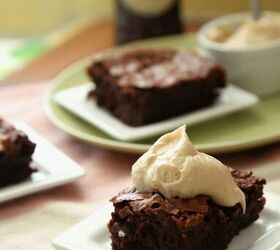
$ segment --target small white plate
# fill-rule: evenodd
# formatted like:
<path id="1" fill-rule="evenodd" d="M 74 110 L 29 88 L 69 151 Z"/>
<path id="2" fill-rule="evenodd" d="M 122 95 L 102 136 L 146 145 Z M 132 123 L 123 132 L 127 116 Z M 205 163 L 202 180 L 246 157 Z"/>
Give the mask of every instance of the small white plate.
<path id="1" fill-rule="evenodd" d="M 17 124 L 17 129 L 24 131 L 28 136 L 30 140 L 36 143 L 36 148 L 34 153 L 32 157 L 35 165 L 39 172 L 34 173 L 29 180 L 27 180 L 18 184 L 8 186 L 0 189 L 0 203 L 23 196 L 58 186 L 68 183 L 83 176 L 85 171 L 76 163 L 61 152 L 40 136 L 35 132 L 28 126 L 24 124 Z"/>
<path id="2" fill-rule="evenodd" d="M 54 97 L 55 102 L 86 121 L 104 131 L 113 137 L 120 140 L 127 141 L 133 141 L 146 138 L 154 135 L 159 134 L 178 127 L 184 124 L 188 126 L 192 125 L 205 120 L 247 108 L 257 103 L 258 97 L 246 91 L 232 85 L 223 90 L 218 100 L 211 106 L 186 114 L 173 118 L 148 125 L 136 127 L 129 126 L 123 123 L 105 110 L 97 106 L 96 102 L 87 99 L 88 92 L 92 89 L 93 84 L 85 84 L 83 85 L 58 92 Z"/>
<path id="3" fill-rule="evenodd" d="M 107 227 L 107 223 L 109 222 L 113 208 L 110 203 L 106 203 L 96 211 L 89 217 L 83 221 L 62 234 L 53 241 L 54 247 L 59 250 L 89 250 L 96 249 L 109 250 L 111 249 L 110 244 L 109 233 Z M 264 210 L 262 211 L 260 219 L 244 230 L 237 236 L 233 240 L 230 244 L 228 250 L 280 250 L 280 243 L 279 239 L 280 231 L 280 197 L 277 195 L 266 193 L 265 196 L 267 200 L 267 203 Z"/>

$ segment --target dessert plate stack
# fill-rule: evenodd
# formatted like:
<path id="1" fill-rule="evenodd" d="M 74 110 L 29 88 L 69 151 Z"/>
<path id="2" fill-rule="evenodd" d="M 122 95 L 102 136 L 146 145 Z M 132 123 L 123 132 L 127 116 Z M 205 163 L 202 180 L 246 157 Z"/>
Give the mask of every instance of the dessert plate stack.
<path id="1" fill-rule="evenodd" d="M 143 126 L 133 127 L 126 125 L 105 110 L 99 107 L 96 103 L 91 100 L 88 100 L 87 96 L 89 92 L 93 87 L 91 83 L 71 88 L 57 93 L 54 97 L 54 101 L 62 107 L 73 113 L 75 115 L 86 121 L 93 126 L 105 132 L 114 138 L 123 141 L 134 141 L 147 138 L 156 135 L 160 134 L 178 127 L 184 124 L 190 126 L 203 121 L 220 116 L 244 109 L 256 104 L 258 100 L 256 96 L 239 88 L 232 85 L 228 86 L 225 90 L 222 91 L 221 95 L 214 105 L 190 113 L 166 120 Z"/>
<path id="2" fill-rule="evenodd" d="M 119 151 L 131 153 L 143 153 L 153 144 L 160 134 L 182 124 L 187 124 L 188 132 L 191 139 L 199 150 L 208 153 L 217 153 L 230 152 L 264 145 L 279 140 L 280 136 L 280 118 L 278 114 L 278 108 L 280 104 L 280 95 L 278 94 L 262 99 L 256 104 L 257 98 L 253 95 L 238 88 L 230 86 L 222 93 L 221 98 L 213 107 L 195 112 L 188 115 L 179 117 L 159 123 L 137 128 L 128 127 L 117 120 L 93 104 L 90 106 L 85 97 L 89 87 L 88 82 L 90 82 L 85 70 L 90 64 L 93 58 L 86 58 L 72 65 L 63 71 L 59 76 L 54 79 L 54 83 L 47 96 L 45 103 L 45 110 L 50 120 L 57 126 L 69 134 L 86 142 L 96 144 L 103 147 Z M 128 45 L 130 47 L 164 47 L 179 48 L 196 47 L 196 42 L 194 36 L 181 35 L 162 38 L 153 39 Z"/>
<path id="3" fill-rule="evenodd" d="M 53 242 L 54 247 L 59 250 L 78 250 L 76 249 L 87 250 L 98 249 L 107 250 L 111 250 L 109 234 L 107 227 L 107 223 L 109 222 L 113 208 L 112 204 L 106 203 L 93 213 L 91 216 L 75 226 L 59 236 Z M 280 197 L 277 195 L 266 193 L 265 196 L 267 200 L 266 206 L 259 220 L 236 236 L 230 244 L 228 250 L 275 250 L 280 248 L 280 243 L 279 239 L 280 231 Z"/>

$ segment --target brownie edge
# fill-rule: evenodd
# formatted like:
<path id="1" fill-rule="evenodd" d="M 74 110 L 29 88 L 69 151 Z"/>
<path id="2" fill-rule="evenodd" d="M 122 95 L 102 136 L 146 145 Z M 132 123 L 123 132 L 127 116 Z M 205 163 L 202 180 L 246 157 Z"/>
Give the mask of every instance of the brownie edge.
<path id="1" fill-rule="evenodd" d="M 16 129 L 12 126 L 0 118 L 0 187 L 3 187 L 23 181 L 30 177 L 32 173 L 36 171 L 36 168 L 31 167 L 32 155 L 35 149 L 35 144 L 29 140 L 28 136 L 24 133 Z"/>
<path id="2" fill-rule="evenodd" d="M 258 219 L 260 211 L 263 209 L 265 202 L 263 195 L 263 186 L 266 182 L 265 179 L 254 177 L 252 172 L 245 172 L 231 169 L 231 173 L 236 183 L 244 193 L 246 198 L 246 211 L 244 215 L 241 205 L 237 204 L 233 207 L 223 207 L 216 204 L 207 196 L 201 195 L 191 199 L 187 199 L 175 198 L 167 199 L 159 193 L 138 192 L 134 189 L 127 189 L 123 191 L 111 200 L 114 206 L 114 211 L 111 219 L 108 225 L 112 241 L 112 249 L 117 250 L 219 250 L 226 249 L 232 238 L 236 235 L 244 228 L 248 226 Z"/>

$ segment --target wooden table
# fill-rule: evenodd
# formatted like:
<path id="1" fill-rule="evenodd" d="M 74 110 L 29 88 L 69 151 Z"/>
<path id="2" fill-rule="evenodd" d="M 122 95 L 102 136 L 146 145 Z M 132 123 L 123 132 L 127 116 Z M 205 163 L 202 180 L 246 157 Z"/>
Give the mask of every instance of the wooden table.
<path id="1" fill-rule="evenodd" d="M 63 200 L 95 203 L 107 199 L 115 194 L 123 188 L 130 184 L 130 172 L 132 163 L 137 159 L 137 156 L 117 153 L 94 146 L 83 143 L 69 136 L 52 125 L 45 116 L 43 110 L 43 98 L 46 91 L 50 84 L 49 80 L 62 69 L 69 64 L 80 58 L 109 47 L 113 45 L 113 24 L 107 20 L 90 26 L 85 30 L 62 45 L 51 51 L 33 62 L 24 69 L 5 80 L 5 84 L 0 87 L 0 115 L 13 122 L 22 121 L 26 122 L 44 137 L 80 164 L 86 171 L 86 177 L 72 184 L 50 190 L 9 202 L 0 206 L 0 219 L 26 213 L 46 203 L 54 201 Z M 280 142 L 272 145 L 257 149 L 233 154 L 221 155 L 216 156 L 227 164 L 236 168 L 241 168 L 250 167 L 274 160 L 280 160 Z"/>

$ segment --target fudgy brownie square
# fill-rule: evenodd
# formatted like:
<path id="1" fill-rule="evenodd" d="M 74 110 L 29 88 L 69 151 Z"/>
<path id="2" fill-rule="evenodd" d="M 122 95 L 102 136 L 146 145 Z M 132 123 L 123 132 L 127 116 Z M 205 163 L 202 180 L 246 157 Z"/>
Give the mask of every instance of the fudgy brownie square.
<path id="1" fill-rule="evenodd" d="M 174 198 L 168 199 L 163 196 L 159 193 L 142 192 L 138 192 L 134 189 L 129 189 L 125 190 L 112 199 L 115 211 L 112 214 L 112 218 L 108 225 L 111 236 L 113 250 L 216 250 L 222 250 L 226 248 L 233 237 L 239 233 L 241 229 L 246 227 L 258 219 L 260 211 L 263 209 L 265 202 L 263 195 L 263 186 L 266 181 L 261 178 L 254 177 L 251 172 L 244 172 L 231 169 L 231 174 L 239 188 L 244 192 L 246 199 L 246 211 L 244 215 L 241 205 L 239 203 L 233 207 L 223 207 L 216 204 L 207 196 L 201 195 L 191 199 Z"/>
<path id="2" fill-rule="evenodd" d="M 12 126 L 0 118 L 0 187 L 3 187 L 12 184 L 20 182 L 30 177 L 32 173 L 36 170 L 30 166 L 32 159 L 31 157 L 35 149 L 35 144 L 28 139 L 27 135 L 20 131 L 16 129 Z"/>
<path id="3" fill-rule="evenodd" d="M 126 51 L 117 52 L 96 57 L 91 65 L 88 69 L 88 73 L 95 85 L 95 89 L 89 93 L 89 99 L 94 98 L 99 106 L 104 108 L 125 123 L 132 126 L 139 126 L 159 121 L 196 110 L 211 105 L 215 101 L 218 96 L 220 91 L 226 84 L 226 75 L 222 66 L 189 50 L 180 51 L 169 49 L 135 49 Z"/>

